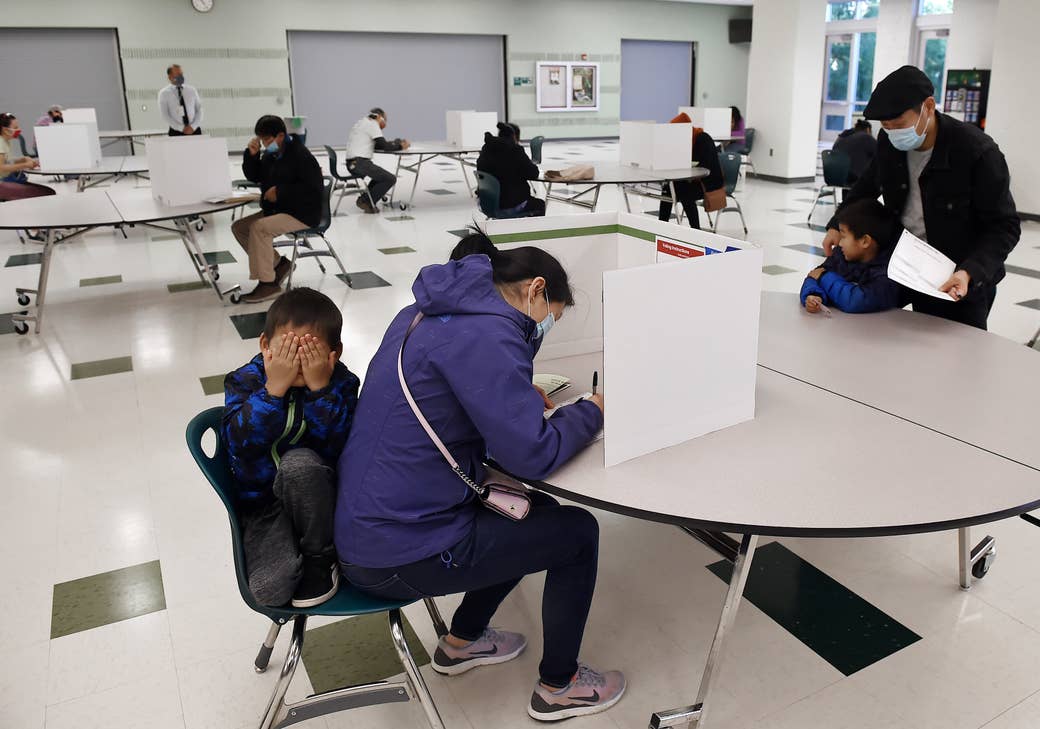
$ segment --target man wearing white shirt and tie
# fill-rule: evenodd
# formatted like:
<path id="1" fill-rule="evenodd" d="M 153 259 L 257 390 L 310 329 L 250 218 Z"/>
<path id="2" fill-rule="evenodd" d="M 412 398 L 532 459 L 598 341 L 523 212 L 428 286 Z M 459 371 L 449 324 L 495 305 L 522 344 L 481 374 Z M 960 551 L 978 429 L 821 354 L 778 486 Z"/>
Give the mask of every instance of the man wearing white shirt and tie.
<path id="1" fill-rule="evenodd" d="M 170 84 L 159 91 L 158 98 L 159 109 L 163 119 L 169 127 L 169 136 L 201 135 L 202 107 L 201 100 L 196 89 L 184 83 L 184 76 L 181 66 L 175 64 L 167 67 L 167 74 Z"/>

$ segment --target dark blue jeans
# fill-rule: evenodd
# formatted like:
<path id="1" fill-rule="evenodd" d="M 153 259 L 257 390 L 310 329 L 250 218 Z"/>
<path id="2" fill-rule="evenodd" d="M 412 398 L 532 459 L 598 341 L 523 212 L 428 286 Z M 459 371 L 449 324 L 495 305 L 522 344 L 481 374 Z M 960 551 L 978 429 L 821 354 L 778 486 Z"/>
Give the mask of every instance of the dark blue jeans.
<path id="1" fill-rule="evenodd" d="M 469 535 L 451 549 L 415 563 L 389 568 L 365 568 L 342 564 L 343 573 L 354 586 L 377 596 L 392 599 L 415 599 L 465 592 L 465 597 L 453 617 L 450 633 L 463 640 L 477 640 L 506 596 L 525 575 L 547 571 L 542 601 L 543 655 L 539 668 L 540 679 L 549 686 L 566 687 L 577 669 L 577 661 L 597 576 L 599 526 L 593 515 L 581 508 L 561 505 L 545 494 L 533 494 L 534 507 L 523 521 L 512 521 L 481 507 Z"/>

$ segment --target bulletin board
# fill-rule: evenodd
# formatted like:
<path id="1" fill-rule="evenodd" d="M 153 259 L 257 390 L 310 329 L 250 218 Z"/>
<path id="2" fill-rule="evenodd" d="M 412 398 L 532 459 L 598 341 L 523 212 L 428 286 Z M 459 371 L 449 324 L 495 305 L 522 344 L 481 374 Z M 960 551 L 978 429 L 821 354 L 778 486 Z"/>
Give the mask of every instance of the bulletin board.
<path id="1" fill-rule="evenodd" d="M 544 112 L 599 111 L 600 80 L 600 69 L 598 63 L 586 62 L 538 62 L 536 78 L 536 111 Z"/>

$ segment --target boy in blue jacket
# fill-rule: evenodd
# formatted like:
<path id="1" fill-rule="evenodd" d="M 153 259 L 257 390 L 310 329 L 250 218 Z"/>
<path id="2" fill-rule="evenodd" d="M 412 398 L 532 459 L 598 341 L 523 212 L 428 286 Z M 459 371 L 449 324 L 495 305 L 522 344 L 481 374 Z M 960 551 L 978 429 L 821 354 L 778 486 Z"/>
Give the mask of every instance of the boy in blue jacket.
<path id="1" fill-rule="evenodd" d="M 889 260 L 900 231 L 893 217 L 878 200 L 861 200 L 842 208 L 837 217 L 840 234 L 839 244 L 821 266 L 809 272 L 801 289 L 800 300 L 808 313 L 820 313 L 827 306 L 833 306 L 847 313 L 864 313 L 881 311 L 899 306 L 899 286 L 888 278 L 887 271 Z"/>
<path id="2" fill-rule="evenodd" d="M 340 362 L 342 314 L 328 297 L 310 288 L 295 288 L 284 293 L 271 305 L 260 340 L 260 354 L 225 378 L 225 408 L 221 427 L 239 489 L 237 509 L 244 528 L 244 548 L 250 589 L 260 604 L 278 606 L 290 601 L 294 607 L 312 607 L 328 600 L 337 592 L 339 575 L 333 535 L 336 483 L 333 469 L 346 441 L 358 398 L 359 379 Z"/>

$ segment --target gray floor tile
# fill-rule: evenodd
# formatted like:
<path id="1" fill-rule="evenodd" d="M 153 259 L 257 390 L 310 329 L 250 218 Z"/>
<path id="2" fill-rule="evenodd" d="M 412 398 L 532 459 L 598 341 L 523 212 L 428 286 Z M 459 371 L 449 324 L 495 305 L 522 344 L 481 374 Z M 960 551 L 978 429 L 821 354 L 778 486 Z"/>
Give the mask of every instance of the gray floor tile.
<path id="1" fill-rule="evenodd" d="M 785 248 L 799 251 L 822 257 L 826 257 L 822 247 L 806 244 L 793 244 L 784 246 Z"/>
<path id="2" fill-rule="evenodd" d="M 165 609 L 166 605 L 159 560 L 54 585 L 53 593 L 51 627 L 51 639 L 57 638 Z"/>
<path id="3" fill-rule="evenodd" d="M 816 232 L 826 232 L 828 228 L 824 225 L 822 225 L 811 223 L 792 223 L 790 227 L 803 228 L 807 228 Z"/>
<path id="4" fill-rule="evenodd" d="M 413 253 L 417 251 L 409 246 L 398 246 L 396 247 L 382 248 L 378 249 L 382 254 L 391 255 L 409 253 Z"/>
<path id="5" fill-rule="evenodd" d="M 433 189 L 427 190 L 428 193 L 436 195 L 452 195 L 457 194 L 453 191 L 441 188 Z"/>
<path id="6" fill-rule="evenodd" d="M 384 218 L 385 220 L 394 222 L 415 220 L 415 218 L 409 215 L 401 214 L 402 215 L 390 216 L 385 216 Z"/>
<path id="7" fill-rule="evenodd" d="M 772 264 L 761 267 L 763 272 L 769 275 L 780 275 L 794 272 L 797 270 L 774 264 Z"/>
<path id="8" fill-rule="evenodd" d="M 263 331 L 266 318 L 266 312 L 256 312 L 244 314 L 231 315 L 230 319 L 242 339 L 245 340 L 258 338 Z"/>
<path id="9" fill-rule="evenodd" d="M 1040 271 L 1033 269 L 1013 265 L 1005 264 L 1005 270 L 1009 273 L 1034 278 L 1040 278 Z"/>
<path id="10" fill-rule="evenodd" d="M 1028 301 L 1018 302 L 1017 301 L 1017 305 L 1033 309 L 1040 310 L 1040 299 L 1033 299 Z M 2 325 L 0 325 L 0 333 L 3 333 Z"/>
<path id="11" fill-rule="evenodd" d="M 784 208 L 780 208 L 778 209 L 774 209 L 774 212 L 787 213 L 791 213 L 804 212 L 800 209 Z"/>
<path id="12" fill-rule="evenodd" d="M 380 681 L 403 672 L 390 638 L 388 623 L 384 613 L 379 613 L 342 620 L 308 631 L 304 642 L 303 661 L 315 692 L 320 693 L 346 686 Z M 402 615 L 407 644 L 417 664 L 422 667 L 430 662 L 430 657 L 407 620 Z"/>
<path id="13" fill-rule="evenodd" d="M 14 324 L 12 318 L 13 312 L 8 313 L 0 313 L 0 335 L 15 333 Z"/>
<path id="14" fill-rule="evenodd" d="M 101 360 L 71 364 L 71 380 L 83 379 L 133 371 L 132 356 L 125 356 Z"/>
<path id="15" fill-rule="evenodd" d="M 391 286 L 391 284 L 373 272 L 369 271 L 347 273 L 346 277 L 342 273 L 335 276 L 353 289 L 358 290 L 370 288 Z"/>
<path id="16" fill-rule="evenodd" d="M 192 282 L 174 283 L 168 284 L 167 287 L 169 293 L 176 293 L 196 290 L 208 288 L 208 284 L 202 281 L 190 281 Z"/>
<path id="17" fill-rule="evenodd" d="M 224 384 L 225 374 L 218 374 L 199 378 L 202 389 L 205 395 L 213 395 L 224 392 Z"/>
<path id="18" fill-rule="evenodd" d="M 121 283 L 123 280 L 121 275 L 112 275 L 106 276 L 80 279 L 79 285 L 82 287 L 111 284 L 117 283 Z"/>
<path id="19" fill-rule="evenodd" d="M 446 231 L 449 233 L 457 237 L 462 238 L 470 235 L 473 231 L 467 228 L 462 229 L 458 229 Z"/>
<path id="20" fill-rule="evenodd" d="M 5 267 L 13 267 L 18 266 L 39 264 L 42 260 L 42 253 L 28 253 L 11 255 L 7 260 Z"/>

